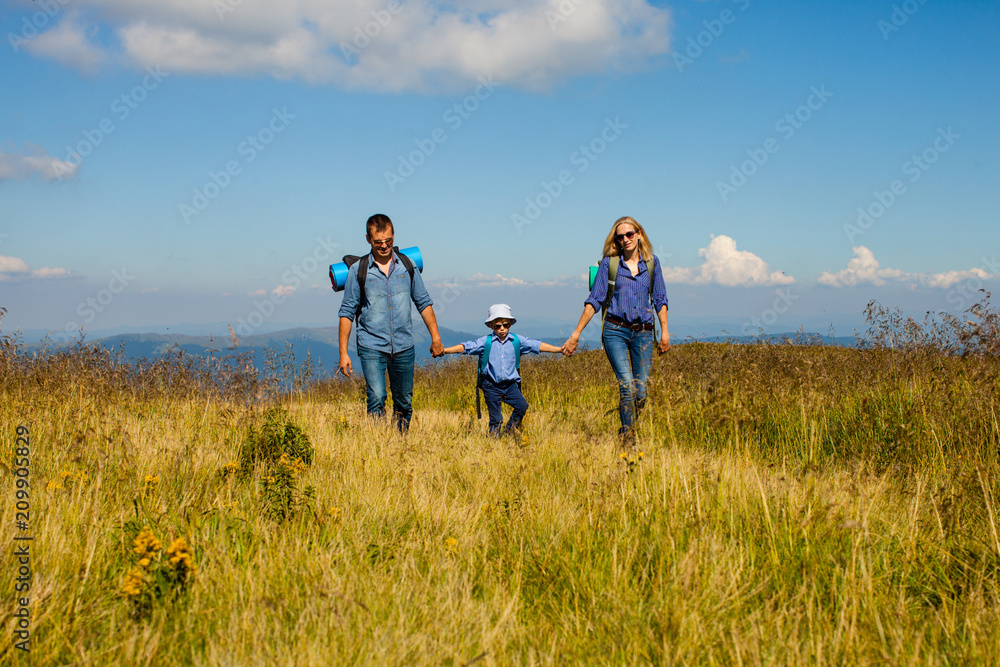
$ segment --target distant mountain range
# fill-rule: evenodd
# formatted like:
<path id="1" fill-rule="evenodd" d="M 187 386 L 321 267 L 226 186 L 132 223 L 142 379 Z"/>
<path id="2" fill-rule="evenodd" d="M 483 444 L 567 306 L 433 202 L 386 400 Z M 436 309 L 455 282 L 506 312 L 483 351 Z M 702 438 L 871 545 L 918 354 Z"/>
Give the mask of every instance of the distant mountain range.
<path id="1" fill-rule="evenodd" d="M 263 367 L 267 349 L 274 353 L 283 353 L 290 348 L 297 363 L 302 363 L 309 355 L 313 364 L 332 374 L 339 365 L 338 327 L 298 327 L 279 331 L 256 334 L 238 338 L 236 347 L 230 336 L 215 336 L 149 333 L 130 333 L 107 336 L 93 341 L 106 348 L 121 351 L 128 360 L 151 359 L 180 350 L 189 355 L 205 355 L 211 353 L 217 356 L 252 351 L 257 367 Z M 679 344 L 690 342 L 726 342 L 749 343 L 759 339 L 747 336 L 712 336 L 683 338 L 675 336 L 674 340 Z M 445 347 L 478 338 L 479 335 L 440 327 L 439 331 Z M 424 330 L 415 332 L 418 363 L 432 358 L 429 351 L 429 338 Z M 857 343 L 853 337 L 835 337 L 816 334 L 804 334 L 827 345 L 853 347 Z M 765 337 L 769 342 L 780 343 L 803 334 L 795 332 L 772 334 Z M 22 347 L 29 353 L 43 349 L 43 342 L 31 343 L 25 342 Z M 49 347 L 57 350 L 74 344 L 49 342 Z M 542 338 L 545 342 L 560 346 L 564 339 Z M 352 334 L 352 356 L 354 338 Z"/>

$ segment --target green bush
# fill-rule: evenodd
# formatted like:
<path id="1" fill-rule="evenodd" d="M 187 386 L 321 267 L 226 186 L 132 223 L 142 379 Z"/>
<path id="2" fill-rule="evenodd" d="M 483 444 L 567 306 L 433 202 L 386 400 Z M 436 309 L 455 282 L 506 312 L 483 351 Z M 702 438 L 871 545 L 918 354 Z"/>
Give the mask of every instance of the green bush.
<path id="1" fill-rule="evenodd" d="M 312 464 L 314 451 L 307 435 L 299 426 L 290 421 L 288 413 L 282 407 L 272 407 L 265 412 L 262 425 L 250 427 L 245 443 L 240 449 L 239 462 L 239 476 L 244 479 L 252 475 L 255 469 L 260 466 L 267 470 L 274 468 L 284 455 L 291 461 L 299 460 L 307 466 Z"/>

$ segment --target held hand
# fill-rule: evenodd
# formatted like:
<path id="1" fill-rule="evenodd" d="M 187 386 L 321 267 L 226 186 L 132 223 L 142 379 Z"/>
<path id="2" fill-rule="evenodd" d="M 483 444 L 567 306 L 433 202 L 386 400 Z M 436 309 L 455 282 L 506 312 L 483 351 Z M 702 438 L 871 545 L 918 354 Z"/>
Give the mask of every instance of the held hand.
<path id="1" fill-rule="evenodd" d="M 430 352 L 434 358 L 436 358 L 445 355 L 443 343 L 438 339 L 437 341 L 433 341 L 430 347 Z"/>
<path id="2" fill-rule="evenodd" d="M 657 345 L 658 354 L 663 354 L 671 349 L 671 344 L 668 336 L 663 336 L 660 340 Z"/>
<path id="3" fill-rule="evenodd" d="M 563 345 L 561 349 L 563 353 L 567 356 L 571 356 L 577 350 L 578 346 L 578 339 L 571 336 Z"/>
<path id="4" fill-rule="evenodd" d="M 341 355 L 339 362 L 339 369 L 342 374 L 346 377 L 350 377 L 352 373 L 352 364 L 349 355 Z"/>

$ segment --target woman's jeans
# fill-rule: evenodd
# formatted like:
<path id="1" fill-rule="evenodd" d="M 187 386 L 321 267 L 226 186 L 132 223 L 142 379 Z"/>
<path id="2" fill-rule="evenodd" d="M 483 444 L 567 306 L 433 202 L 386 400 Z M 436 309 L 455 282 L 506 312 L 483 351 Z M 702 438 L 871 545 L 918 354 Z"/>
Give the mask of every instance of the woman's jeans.
<path id="1" fill-rule="evenodd" d="M 366 383 L 367 411 L 371 417 L 385 417 L 385 404 L 387 399 L 386 378 L 387 372 L 393 401 L 393 422 L 402 433 L 407 432 L 412 415 L 412 400 L 415 354 L 415 349 L 412 347 L 395 355 L 359 346 L 357 349 Z"/>
<path id="2" fill-rule="evenodd" d="M 621 425 L 620 433 L 624 433 L 632 429 L 635 421 L 645 404 L 647 395 L 647 384 L 651 368 L 654 341 L 653 331 L 637 331 L 605 321 L 602 337 L 603 346 L 618 380 L 620 392 L 620 402 L 619 406 Z"/>

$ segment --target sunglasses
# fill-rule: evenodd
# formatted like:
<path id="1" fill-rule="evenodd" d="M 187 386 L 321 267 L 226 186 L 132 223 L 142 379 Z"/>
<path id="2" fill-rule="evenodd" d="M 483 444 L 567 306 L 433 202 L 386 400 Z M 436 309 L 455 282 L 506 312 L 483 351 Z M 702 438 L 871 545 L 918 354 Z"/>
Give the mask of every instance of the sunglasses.
<path id="1" fill-rule="evenodd" d="M 633 238 L 639 232 L 633 231 L 629 231 L 622 234 L 617 234 L 615 237 L 616 241 L 620 243 L 624 239 L 632 240 Z"/>
<path id="2" fill-rule="evenodd" d="M 379 241 L 375 240 L 371 240 L 371 244 L 374 246 L 386 246 L 391 247 L 393 243 L 393 237 L 389 237 L 391 238 L 385 240 Z"/>
<path id="3" fill-rule="evenodd" d="M 499 329 L 504 328 L 509 329 L 511 325 L 507 322 L 496 322 L 491 325 L 493 329 Z"/>

